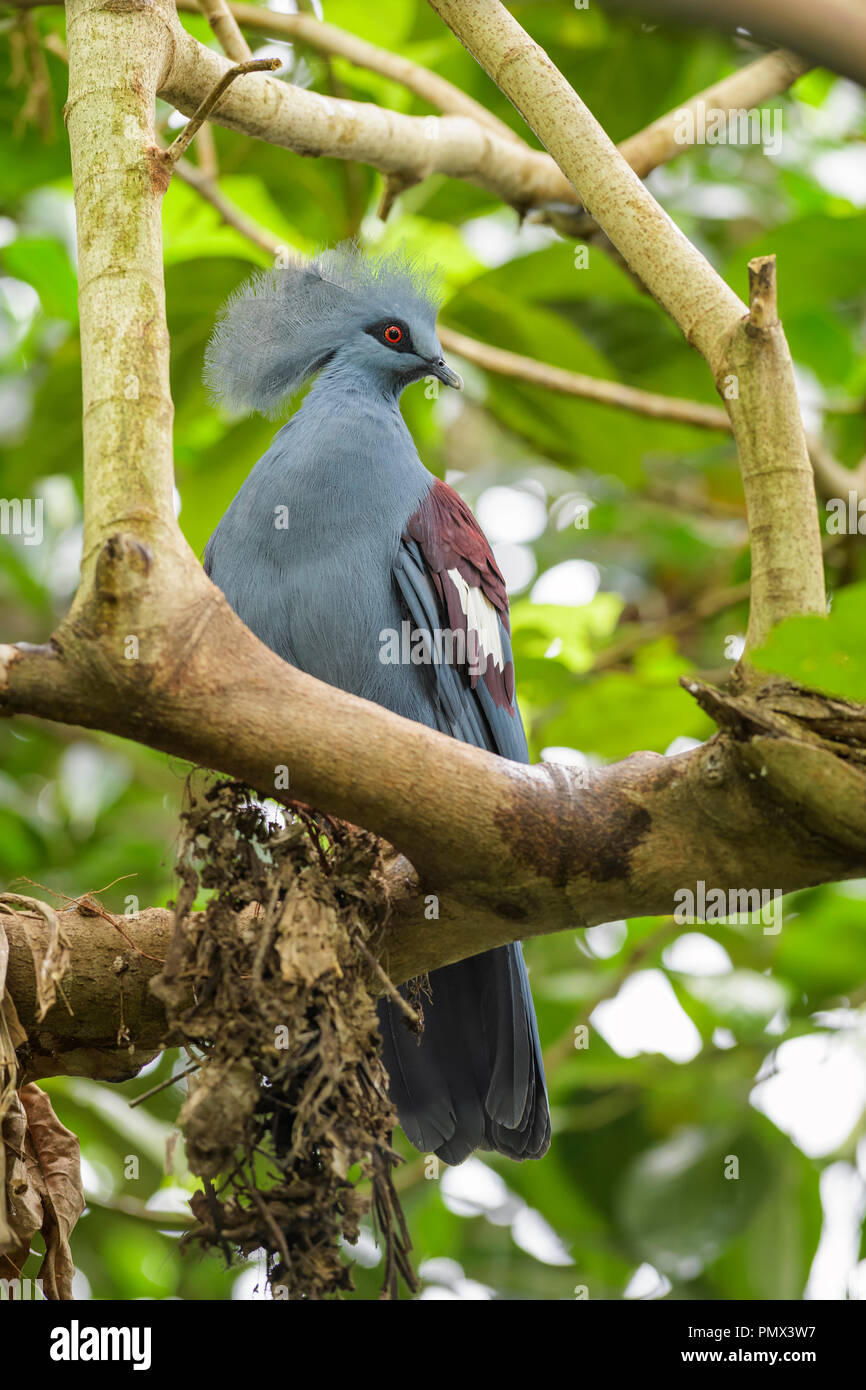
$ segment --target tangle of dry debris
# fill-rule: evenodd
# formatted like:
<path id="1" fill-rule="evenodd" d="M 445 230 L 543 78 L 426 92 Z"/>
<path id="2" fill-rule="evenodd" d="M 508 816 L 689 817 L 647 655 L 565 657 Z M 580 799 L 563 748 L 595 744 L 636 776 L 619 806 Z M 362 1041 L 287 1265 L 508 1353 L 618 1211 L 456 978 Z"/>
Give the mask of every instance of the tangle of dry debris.
<path id="1" fill-rule="evenodd" d="M 298 811 L 281 826 L 237 784 L 224 782 L 191 793 L 184 821 L 175 933 L 164 970 L 152 986 L 167 1008 L 171 1039 L 204 1048 L 204 1056 L 180 1115 L 191 1169 L 205 1180 L 191 1205 L 198 1222 L 186 1238 L 231 1255 L 265 1248 L 274 1296 L 319 1299 L 352 1287 L 350 1267 L 341 1256 L 340 1241 L 356 1242 L 362 1218 L 370 1209 L 387 1257 L 383 1296 L 395 1297 L 399 1275 L 414 1289 L 408 1234 L 393 1183 L 393 1167 L 400 1161 L 390 1145 L 396 1117 L 388 1098 L 366 942 L 387 919 L 389 904 L 379 842 L 370 834 Z M 204 912 L 191 912 L 198 893 L 212 890 Z"/>

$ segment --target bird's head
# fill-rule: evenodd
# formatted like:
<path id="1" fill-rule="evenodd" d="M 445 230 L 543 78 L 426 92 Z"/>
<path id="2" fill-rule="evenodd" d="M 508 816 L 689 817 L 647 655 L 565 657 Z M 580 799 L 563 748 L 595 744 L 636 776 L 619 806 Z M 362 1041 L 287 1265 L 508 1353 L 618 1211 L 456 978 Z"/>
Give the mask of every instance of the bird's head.
<path id="1" fill-rule="evenodd" d="M 236 410 L 274 415 L 310 377 L 333 362 L 353 380 L 385 394 L 398 394 L 409 383 L 432 375 L 450 387 L 462 388 L 461 378 L 445 363 L 436 331 L 438 300 L 431 271 L 399 255 L 376 256 L 364 252 L 355 244 L 346 244 L 307 260 L 301 258 L 255 277 L 244 285 L 225 303 L 207 349 L 205 379 L 213 398 Z"/>

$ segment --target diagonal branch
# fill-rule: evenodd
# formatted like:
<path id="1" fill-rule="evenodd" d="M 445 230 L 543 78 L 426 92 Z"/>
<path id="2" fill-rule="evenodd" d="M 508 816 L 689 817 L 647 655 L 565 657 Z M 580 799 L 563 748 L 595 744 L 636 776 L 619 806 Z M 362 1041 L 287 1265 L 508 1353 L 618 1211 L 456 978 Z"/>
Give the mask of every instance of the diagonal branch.
<path id="1" fill-rule="evenodd" d="M 224 73 L 211 91 L 195 111 L 184 128 L 168 148 L 160 151 L 160 156 L 169 168 L 182 156 L 197 133 L 214 110 L 227 89 L 237 78 L 251 73 L 277 70 L 281 65 L 280 58 L 244 60 Z"/>
<path id="2" fill-rule="evenodd" d="M 225 0 L 197 0 L 188 7 L 192 10 L 198 10 L 205 15 L 216 38 L 227 57 L 236 63 L 248 62 L 253 56 L 249 47 L 241 32 L 236 19 Z"/>
<path id="3" fill-rule="evenodd" d="M 510 351 L 480 342 L 444 325 L 439 333 L 442 344 L 476 365 L 508 378 L 520 380 L 564 394 L 624 409 L 649 418 L 667 420 L 711 430 L 730 432 L 731 425 L 724 409 L 702 403 L 668 396 L 547 364 Z"/>
<path id="4" fill-rule="evenodd" d="M 431 4 L 521 112 L 573 184 L 582 202 L 642 281 L 706 359 L 731 416 L 746 493 L 752 555 L 752 596 L 749 631 L 750 644 L 759 643 L 773 624 L 795 613 L 825 613 L 823 566 L 815 495 L 787 343 L 771 306 L 763 317 L 753 291 L 752 316 L 704 257 L 667 216 L 548 57 L 497 0 L 429 0 Z M 781 514 L 784 525 L 772 522 Z"/>

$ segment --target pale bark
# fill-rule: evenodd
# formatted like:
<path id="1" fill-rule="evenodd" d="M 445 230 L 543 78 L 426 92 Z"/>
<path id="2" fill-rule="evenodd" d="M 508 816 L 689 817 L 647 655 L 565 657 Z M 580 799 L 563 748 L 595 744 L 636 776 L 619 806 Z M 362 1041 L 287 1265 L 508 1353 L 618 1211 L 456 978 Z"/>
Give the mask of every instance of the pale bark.
<path id="1" fill-rule="evenodd" d="M 753 587 L 749 645 L 759 644 L 772 625 L 793 614 L 825 612 L 823 568 L 815 493 L 787 344 L 773 306 L 762 323 L 757 316 L 756 290 L 752 292 L 752 317 L 726 283 L 659 206 L 553 63 L 497 0 L 430 0 L 431 4 L 522 113 L 573 184 L 581 200 L 634 271 L 706 359 L 731 416 L 746 492 L 753 566 Z"/>
<path id="2" fill-rule="evenodd" d="M 814 476 L 803 432 L 789 349 L 777 314 L 775 257 L 763 257 L 750 263 L 750 316 L 736 330 L 729 347 L 728 366 L 739 389 L 728 403 L 740 460 L 749 522 L 751 562 L 751 587 L 747 649 L 759 646 L 777 623 L 793 613 L 826 613 L 820 537 L 815 499 Z"/>

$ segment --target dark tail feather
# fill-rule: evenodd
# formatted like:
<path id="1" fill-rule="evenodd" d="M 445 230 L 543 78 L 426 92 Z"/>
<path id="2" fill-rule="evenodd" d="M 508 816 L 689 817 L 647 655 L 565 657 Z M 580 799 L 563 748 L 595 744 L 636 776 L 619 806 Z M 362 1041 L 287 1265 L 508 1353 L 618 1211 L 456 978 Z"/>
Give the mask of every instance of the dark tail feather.
<path id="1" fill-rule="evenodd" d="M 515 1159 L 542 1157 L 550 1143 L 550 1123 L 540 1045 L 527 974 L 520 945 L 515 943 L 440 969 L 430 975 L 432 1002 L 425 1004 L 425 1027 L 420 1041 L 410 1033 L 392 1001 L 380 1000 L 379 1018 L 383 1039 L 383 1059 L 389 1075 L 390 1093 L 406 1135 L 421 1152 L 433 1152 L 450 1164 L 460 1163 L 476 1148 L 495 1150 Z"/>

